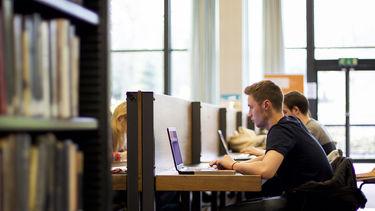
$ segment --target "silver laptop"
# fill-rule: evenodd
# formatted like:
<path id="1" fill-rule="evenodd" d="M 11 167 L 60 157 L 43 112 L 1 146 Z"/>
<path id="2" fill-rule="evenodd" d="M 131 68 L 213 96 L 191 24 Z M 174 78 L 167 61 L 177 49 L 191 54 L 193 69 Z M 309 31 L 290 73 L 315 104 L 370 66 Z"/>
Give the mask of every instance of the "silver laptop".
<path id="1" fill-rule="evenodd" d="M 234 153 L 229 151 L 228 147 L 221 130 L 218 130 L 218 136 L 219 134 L 220 141 L 225 150 L 226 154 L 230 155 L 233 159 L 239 161 L 243 160 L 247 160 L 252 159 L 256 157 L 255 155 L 251 155 L 246 153 Z"/>
<path id="2" fill-rule="evenodd" d="M 235 174 L 235 170 L 219 170 L 215 168 L 211 167 L 206 163 L 202 164 L 205 166 L 199 165 L 184 165 L 183 162 L 178 140 L 176 129 L 175 127 L 168 127 L 167 130 L 174 162 L 175 167 L 179 174 L 220 174 L 231 175 Z"/>

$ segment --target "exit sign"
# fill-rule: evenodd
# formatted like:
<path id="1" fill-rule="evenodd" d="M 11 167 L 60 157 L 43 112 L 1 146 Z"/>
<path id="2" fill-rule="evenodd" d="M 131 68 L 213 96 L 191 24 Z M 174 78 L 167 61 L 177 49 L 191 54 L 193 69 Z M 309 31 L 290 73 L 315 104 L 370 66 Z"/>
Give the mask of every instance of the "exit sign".
<path id="1" fill-rule="evenodd" d="M 342 67 L 354 67 L 358 65 L 358 59 L 356 58 L 339 58 L 338 63 L 339 66 Z"/>

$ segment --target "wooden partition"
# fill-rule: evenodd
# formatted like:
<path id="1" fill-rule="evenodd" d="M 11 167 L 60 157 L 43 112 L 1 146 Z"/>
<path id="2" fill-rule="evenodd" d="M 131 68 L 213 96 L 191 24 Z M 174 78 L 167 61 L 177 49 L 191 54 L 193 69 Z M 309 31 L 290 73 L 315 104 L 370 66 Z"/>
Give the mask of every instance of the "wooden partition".
<path id="1" fill-rule="evenodd" d="M 176 127 L 180 148 L 183 160 L 185 164 L 192 164 L 192 123 L 191 102 L 186 100 L 164 95 L 160 95 L 154 94 L 154 123 L 155 145 L 155 161 L 156 171 L 169 170 L 174 168 L 173 159 L 168 137 L 167 131 L 167 127 Z"/>
<path id="2" fill-rule="evenodd" d="M 237 118 L 238 120 L 237 112 L 239 112 L 235 109 L 227 108 L 226 119 L 226 138 L 233 136 L 234 131 L 237 130 L 238 130 L 238 125 Z"/>
<path id="3" fill-rule="evenodd" d="M 219 155 L 220 143 L 219 137 L 217 132 L 220 127 L 220 117 L 219 113 L 220 111 L 220 107 L 212 104 L 201 103 L 201 109 L 200 113 L 201 117 L 200 121 L 201 123 L 201 161 L 204 162 L 214 159 Z"/>

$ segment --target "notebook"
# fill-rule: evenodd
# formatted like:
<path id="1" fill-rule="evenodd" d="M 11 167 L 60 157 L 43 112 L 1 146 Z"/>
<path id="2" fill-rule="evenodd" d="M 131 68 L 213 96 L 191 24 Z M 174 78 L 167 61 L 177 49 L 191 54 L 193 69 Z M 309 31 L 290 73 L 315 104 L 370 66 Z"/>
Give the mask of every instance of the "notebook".
<path id="1" fill-rule="evenodd" d="M 229 151 L 228 147 L 221 130 L 218 130 L 218 134 L 220 139 L 220 141 L 226 152 L 226 154 L 230 155 L 233 159 L 238 161 L 243 160 L 247 160 L 252 159 L 256 157 L 255 155 L 251 155 L 246 153 L 234 153 Z"/>
<path id="2" fill-rule="evenodd" d="M 232 170 L 219 170 L 215 168 L 211 167 L 206 163 L 204 165 L 206 166 L 198 165 L 184 165 L 183 162 L 181 153 L 178 141 L 177 132 L 175 127 L 168 127 L 167 130 L 169 140 L 171 148 L 173 158 L 175 167 L 179 174 L 217 174 L 230 175 L 234 175 L 236 171 Z"/>

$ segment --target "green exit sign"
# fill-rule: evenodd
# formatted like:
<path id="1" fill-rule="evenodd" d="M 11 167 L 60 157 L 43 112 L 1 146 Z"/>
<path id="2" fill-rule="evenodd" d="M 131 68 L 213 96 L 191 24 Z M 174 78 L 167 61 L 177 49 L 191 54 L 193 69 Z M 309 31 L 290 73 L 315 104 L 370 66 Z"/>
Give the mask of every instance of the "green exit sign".
<path id="1" fill-rule="evenodd" d="M 339 66 L 342 67 L 354 67 L 358 65 L 358 59 L 356 58 L 339 58 L 338 63 Z"/>

